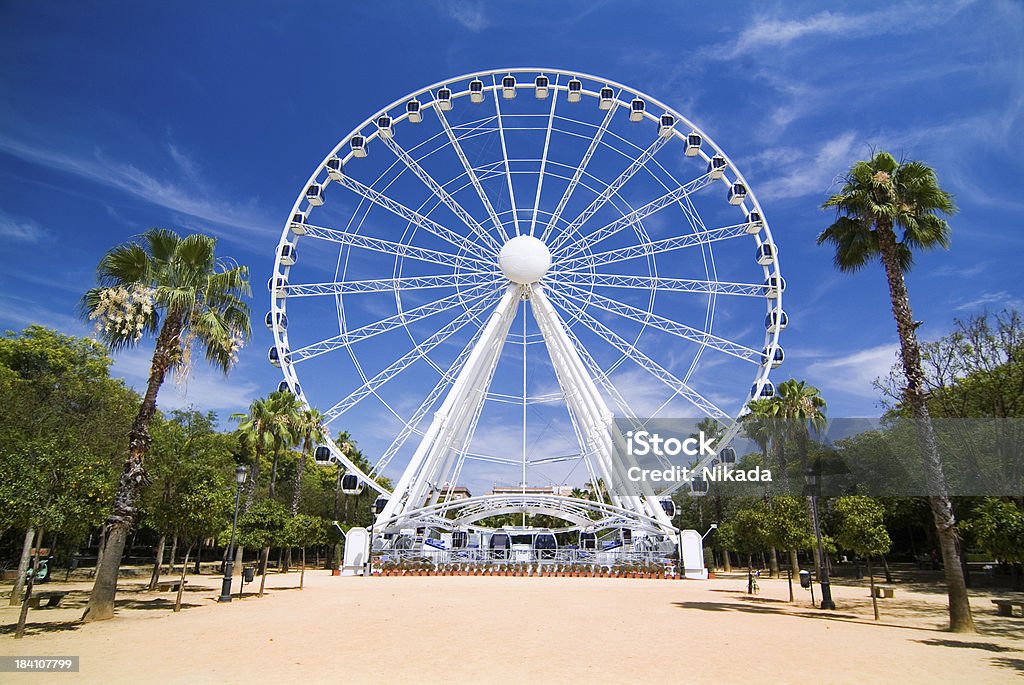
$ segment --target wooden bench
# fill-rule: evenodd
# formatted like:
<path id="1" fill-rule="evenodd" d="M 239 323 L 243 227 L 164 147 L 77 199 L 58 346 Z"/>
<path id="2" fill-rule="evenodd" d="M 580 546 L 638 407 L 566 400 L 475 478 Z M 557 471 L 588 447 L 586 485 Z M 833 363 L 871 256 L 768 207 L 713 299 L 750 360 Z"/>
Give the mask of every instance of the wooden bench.
<path id="1" fill-rule="evenodd" d="M 1013 607 L 1018 605 L 1022 610 L 1022 615 L 1024 615 L 1024 600 L 1000 599 L 992 599 L 992 603 L 997 605 L 997 614 L 1000 616 L 1013 616 Z"/>
<path id="2" fill-rule="evenodd" d="M 893 598 L 895 588 L 891 585 L 875 585 L 875 598 Z"/>
<path id="3" fill-rule="evenodd" d="M 57 607 L 68 591 L 45 591 L 43 592 L 35 593 L 30 597 L 29 602 L 30 607 L 37 609 L 41 608 L 41 601 L 47 599 L 46 607 L 49 608 Z"/>
<path id="4" fill-rule="evenodd" d="M 182 584 L 187 585 L 187 581 L 174 580 L 174 581 L 159 582 L 156 587 L 158 592 L 177 592 Z"/>

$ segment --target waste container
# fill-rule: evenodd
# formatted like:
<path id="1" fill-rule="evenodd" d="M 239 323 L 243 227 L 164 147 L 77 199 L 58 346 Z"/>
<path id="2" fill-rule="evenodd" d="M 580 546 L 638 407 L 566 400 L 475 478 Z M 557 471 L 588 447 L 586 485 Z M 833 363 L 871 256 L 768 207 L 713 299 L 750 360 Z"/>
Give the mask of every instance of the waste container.
<path id="1" fill-rule="evenodd" d="M 250 566 L 243 569 L 243 582 L 248 583 L 253 582 L 255 574 L 255 567 Z"/>
<path id="2" fill-rule="evenodd" d="M 809 571 L 805 569 L 799 572 L 799 576 L 800 586 L 805 589 L 809 589 L 811 586 L 811 575 Z"/>

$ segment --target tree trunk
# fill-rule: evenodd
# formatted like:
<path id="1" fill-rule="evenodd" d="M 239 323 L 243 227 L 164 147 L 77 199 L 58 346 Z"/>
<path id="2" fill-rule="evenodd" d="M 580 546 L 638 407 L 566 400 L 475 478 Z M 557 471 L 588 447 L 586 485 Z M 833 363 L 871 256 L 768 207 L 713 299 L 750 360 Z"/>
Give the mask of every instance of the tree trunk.
<path id="1" fill-rule="evenodd" d="M 118 575 L 127 536 L 138 518 L 137 503 L 142 490 L 148 481 L 144 466 L 144 457 L 152 439 L 149 433 L 149 426 L 157 410 L 156 401 L 158 392 L 174 359 L 173 353 L 180 348 L 179 336 L 182 329 L 182 315 L 170 311 L 165 319 L 156 342 L 146 391 L 130 431 L 127 453 L 116 491 L 112 510 L 107 520 L 108 534 L 103 550 L 102 562 L 98 564 L 94 585 L 82 621 L 106 620 L 113 617 Z"/>
<path id="2" fill-rule="evenodd" d="M 887 584 L 891 584 L 894 582 L 892 577 L 891 572 L 885 555 L 881 555 L 881 559 L 883 564 L 884 572 Z"/>
<path id="3" fill-rule="evenodd" d="M 197 549 L 197 555 L 195 561 L 194 575 L 201 575 L 201 560 L 203 545 L 203 539 L 199 538 L 196 543 Z"/>
<path id="4" fill-rule="evenodd" d="M 873 572 L 871 561 L 871 557 L 869 555 L 866 559 L 867 563 L 867 567 L 869 578 L 869 583 L 874 615 L 874 620 L 879 620 L 879 614 Z"/>
<path id="5" fill-rule="evenodd" d="M 155 555 L 155 560 L 148 589 L 150 591 L 155 590 L 159 582 L 162 568 L 162 564 L 166 538 L 165 534 L 160 536 Z"/>
<path id="6" fill-rule="evenodd" d="M 789 593 L 789 602 L 792 603 L 795 601 L 793 589 L 793 585 L 792 581 L 793 575 L 793 570 L 791 566 L 787 572 L 788 587 Z"/>
<path id="7" fill-rule="evenodd" d="M 175 565 L 178 546 L 178 537 L 176 534 L 172 539 L 172 545 L 170 557 L 169 562 L 169 572 L 173 574 Z"/>
<path id="8" fill-rule="evenodd" d="M 274 499 L 276 492 L 276 481 L 278 466 L 278 454 L 276 450 L 273 456 L 271 476 L 269 486 L 269 497 Z"/>
<path id="9" fill-rule="evenodd" d="M 304 585 L 304 572 L 306 563 L 305 562 L 305 550 L 304 546 L 301 550 L 300 583 L 300 590 L 302 590 Z"/>
<path id="10" fill-rule="evenodd" d="M 19 563 L 17 579 L 9 600 L 9 604 L 13 606 L 17 604 L 21 597 L 22 592 L 25 586 L 26 576 L 31 560 L 31 551 L 35 534 L 35 530 L 33 526 L 29 526 L 26 532 L 23 544 L 23 548 Z"/>
<path id="11" fill-rule="evenodd" d="M 176 594 L 175 604 L 173 610 L 176 613 L 180 611 L 181 607 L 182 597 L 184 589 L 189 556 L 194 544 L 190 544 L 187 550 L 182 566 L 181 575 L 180 573 L 178 590 Z"/>
<path id="12" fill-rule="evenodd" d="M 769 569 L 770 577 L 774 577 L 780 574 L 780 570 L 777 551 L 775 546 L 770 547 L 769 564 Z"/>
<path id="13" fill-rule="evenodd" d="M 789 549 L 791 574 L 799 574 L 800 568 L 799 562 L 798 553 L 796 549 Z"/>
<path id="14" fill-rule="evenodd" d="M 95 577 L 95 575 L 102 563 L 103 556 L 103 552 L 105 545 L 107 530 L 105 525 L 100 525 L 100 533 L 98 543 L 96 564 L 92 573 L 92 577 Z"/>
<path id="15" fill-rule="evenodd" d="M 292 547 L 287 547 L 284 553 L 284 559 L 283 563 L 280 567 L 282 572 L 288 572 L 292 564 Z"/>
<path id="16" fill-rule="evenodd" d="M 243 565 L 244 547 L 239 544 L 236 548 L 235 560 L 233 566 L 232 573 L 232 577 L 241 576 L 243 569 Z"/>
<path id="17" fill-rule="evenodd" d="M 732 572 L 731 558 L 731 554 L 729 550 L 722 548 L 723 566 L 723 570 L 726 572 Z"/>
<path id="18" fill-rule="evenodd" d="M 903 396 L 914 418 L 929 492 L 929 501 L 942 553 L 947 590 L 951 632 L 975 632 L 966 585 L 962 570 L 957 542 L 959 537 L 927 404 L 920 349 L 903 273 L 899 265 L 896 237 L 891 225 L 879 223 L 876 228 L 880 252 L 889 287 L 892 310 L 900 340 L 901 359 L 907 385 Z"/>
<path id="19" fill-rule="evenodd" d="M 820 578 L 821 576 L 822 559 L 817 544 L 812 544 L 812 555 L 815 577 Z M 804 497 L 804 502 L 805 508 L 809 521 L 813 522 L 815 520 L 812 497 L 809 495 Z"/>
<path id="20" fill-rule="evenodd" d="M 265 581 L 267 576 L 267 565 L 270 551 L 270 547 L 268 546 L 263 548 L 261 558 L 261 564 L 263 571 L 261 575 L 260 589 L 258 594 L 259 598 L 264 596 Z"/>
<path id="21" fill-rule="evenodd" d="M 36 542 L 37 554 L 31 557 L 31 561 L 29 569 L 25 591 L 15 633 L 15 639 L 20 639 L 24 636 L 24 632 L 28 614 L 31 596 L 37 571 L 39 558 L 38 547 L 42 544 L 43 536 L 43 531 L 41 527 L 36 536 Z"/>

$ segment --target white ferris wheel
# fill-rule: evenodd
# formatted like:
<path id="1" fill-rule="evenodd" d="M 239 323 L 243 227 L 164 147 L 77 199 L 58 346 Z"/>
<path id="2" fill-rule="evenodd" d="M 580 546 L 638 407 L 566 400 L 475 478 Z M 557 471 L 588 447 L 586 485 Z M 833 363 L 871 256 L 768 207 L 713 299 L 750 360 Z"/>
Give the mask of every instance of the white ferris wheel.
<path id="1" fill-rule="evenodd" d="M 345 465 L 345 490 L 376 489 L 380 531 L 467 526 L 497 513 L 550 513 L 567 522 L 565 530 L 620 526 L 668 534 L 672 512 L 658 501 L 673 489 L 602 493 L 603 502 L 567 496 L 569 486 L 618 481 L 612 416 L 643 422 L 650 417 L 712 417 L 726 431 L 720 447 L 729 443 L 748 399 L 774 393 L 768 373 L 784 359 L 778 333 L 786 326 L 777 248 L 754 192 L 724 151 L 692 122 L 649 95 L 610 80 L 557 69 L 516 68 L 467 74 L 431 85 L 395 101 L 352 129 L 315 169 L 299 194 L 277 248 L 267 324 L 275 335 L 269 358 L 284 371 L 281 385 L 324 413 L 328 433 L 347 428 L 375 453 L 372 469 L 362 471 L 329 439 L 317 455 Z M 464 482 L 503 485 L 492 494 L 455 498 L 455 489 Z M 376 481 L 383 474 L 395 484 L 389 492 Z"/>

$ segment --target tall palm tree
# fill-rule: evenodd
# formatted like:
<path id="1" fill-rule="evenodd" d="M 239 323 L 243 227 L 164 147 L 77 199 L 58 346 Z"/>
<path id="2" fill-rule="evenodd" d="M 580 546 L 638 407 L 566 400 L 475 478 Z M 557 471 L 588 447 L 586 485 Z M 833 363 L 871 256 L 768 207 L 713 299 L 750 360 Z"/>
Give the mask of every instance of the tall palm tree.
<path id="1" fill-rule="evenodd" d="M 182 237 L 170 230 L 152 228 L 137 239 L 115 247 L 102 258 L 97 269 L 98 286 L 87 291 L 82 300 L 82 315 L 96 322 L 98 335 L 113 352 L 133 347 L 146 335 L 156 335 L 146 391 L 130 430 L 125 460 L 106 527 L 106 539 L 83 620 L 100 620 L 113 618 L 117 578 L 128 532 L 137 521 L 139 495 L 148 480 L 143 461 L 151 440 L 149 427 L 157 408 L 157 395 L 169 371 L 187 374 L 192 347 L 197 344 L 203 348 L 207 361 L 227 373 L 237 359 L 237 353 L 250 335 L 250 312 L 242 298 L 250 295 L 247 267 L 215 257 L 216 239 L 198 233 Z"/>
<path id="2" fill-rule="evenodd" d="M 795 445 L 800 466 L 806 468 L 808 465 L 808 452 L 809 430 L 820 431 L 825 425 L 827 404 L 817 388 L 797 379 L 789 379 L 779 384 L 777 395 L 771 399 L 774 414 L 782 421 L 783 435 L 788 435 Z M 821 567 L 825 560 L 821 559 L 818 547 L 814 544 L 812 551 L 816 573 L 821 578 Z M 809 495 L 804 500 L 808 519 L 813 520 L 813 503 Z M 791 549 L 791 562 L 796 556 L 796 551 Z"/>
<path id="3" fill-rule="evenodd" d="M 323 421 L 325 416 L 315 408 L 306 407 L 294 415 L 294 433 L 301 445 L 301 452 L 294 476 L 294 486 L 292 496 L 290 512 L 293 517 L 297 515 L 301 496 L 301 486 L 303 478 L 306 458 L 311 455 L 316 443 L 323 441 L 324 437 Z"/>
<path id="4" fill-rule="evenodd" d="M 929 501 L 942 551 L 949 603 L 950 629 L 956 632 L 974 632 L 974 626 L 960 560 L 957 528 L 926 402 L 926 390 L 919 343 L 904 276 L 912 266 L 914 250 L 949 246 L 950 226 L 940 214 L 952 215 L 956 210 L 952 197 L 940 187 L 934 170 L 919 161 L 898 162 L 889 154 L 880 151 L 872 159 L 855 163 L 847 173 L 843 188 L 824 203 L 823 209 L 836 208 L 837 220 L 819 235 L 817 244 L 828 243 L 835 248 L 834 264 L 842 272 L 856 271 L 878 258 L 882 262 L 888 285 L 892 311 L 900 341 L 901 360 L 906 382 L 904 401 L 915 421 L 929 488 Z"/>

